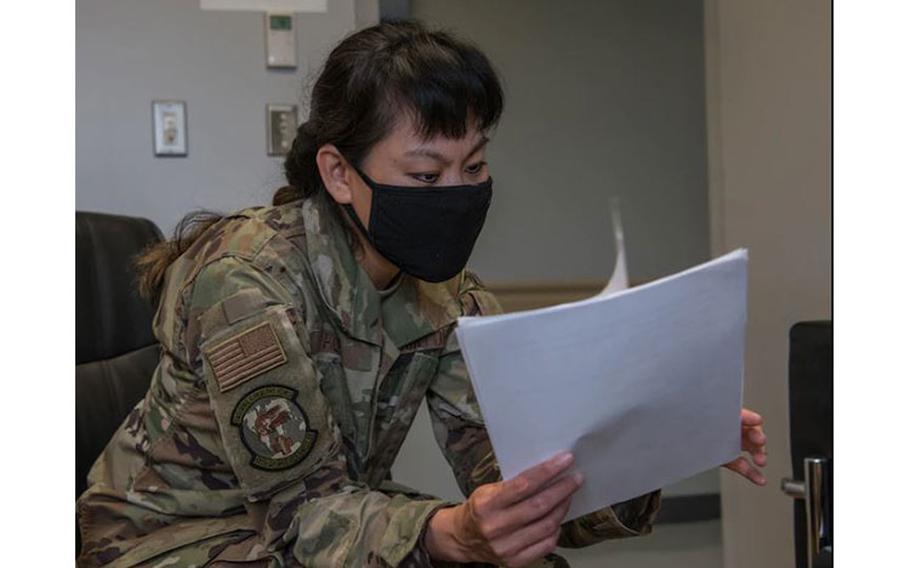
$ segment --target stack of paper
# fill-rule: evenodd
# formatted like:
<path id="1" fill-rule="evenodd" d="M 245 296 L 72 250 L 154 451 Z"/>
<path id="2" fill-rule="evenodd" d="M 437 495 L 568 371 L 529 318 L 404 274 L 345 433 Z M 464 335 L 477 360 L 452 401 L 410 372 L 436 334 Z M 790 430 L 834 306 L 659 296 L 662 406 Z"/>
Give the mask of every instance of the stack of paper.
<path id="1" fill-rule="evenodd" d="M 504 478 L 508 479 L 562 450 L 573 450 L 586 482 L 574 496 L 567 520 L 652 491 L 735 459 L 740 453 L 740 419 L 746 314 L 747 252 L 741 249 L 705 264 L 638 287 L 554 307 L 497 316 L 461 318 L 456 332 Z"/>

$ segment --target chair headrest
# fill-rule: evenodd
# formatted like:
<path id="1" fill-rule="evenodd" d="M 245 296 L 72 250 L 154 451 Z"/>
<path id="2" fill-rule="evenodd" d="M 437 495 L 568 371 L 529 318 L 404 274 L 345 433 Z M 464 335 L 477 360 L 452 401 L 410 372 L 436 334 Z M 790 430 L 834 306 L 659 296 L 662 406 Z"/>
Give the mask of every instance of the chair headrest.
<path id="1" fill-rule="evenodd" d="M 132 267 L 134 257 L 149 244 L 160 241 L 163 237 L 155 224 L 146 219 L 97 213 L 76 212 L 76 364 L 110 358 L 154 343 L 151 327 L 154 308 L 137 294 L 135 283 L 135 273 Z"/>

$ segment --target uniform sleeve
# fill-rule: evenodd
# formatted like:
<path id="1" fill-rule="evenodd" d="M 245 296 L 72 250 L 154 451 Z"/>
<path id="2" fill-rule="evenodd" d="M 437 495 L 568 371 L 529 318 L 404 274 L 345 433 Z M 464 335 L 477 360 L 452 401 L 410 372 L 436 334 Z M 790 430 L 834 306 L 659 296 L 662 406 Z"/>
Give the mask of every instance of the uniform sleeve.
<path id="1" fill-rule="evenodd" d="M 227 460 L 246 499 L 246 510 L 254 518 L 266 549 L 310 567 L 363 566 L 431 566 L 422 538 L 428 517 L 446 502 L 375 491 L 350 477 L 340 432 L 319 386 L 320 375 L 298 335 L 300 317 L 299 302 L 271 276 L 242 260 L 228 259 L 212 264 L 198 277 L 190 304 L 198 321 L 198 335 L 187 334 L 188 348 L 198 344 L 198 375 L 203 377 Z"/>
<path id="2" fill-rule="evenodd" d="M 467 497 L 480 485 L 500 480 L 501 476 L 483 420 L 454 331 L 449 334 L 441 356 L 437 372 L 427 392 L 427 402 L 435 438 L 451 468 L 462 493 Z M 466 315 L 489 315 L 503 312 L 493 293 L 484 290 L 476 276 L 467 271 L 459 295 L 462 313 Z"/>
<path id="3" fill-rule="evenodd" d="M 438 372 L 426 396 L 436 440 L 451 467 L 462 492 L 467 496 L 478 486 L 500 480 L 501 476 L 465 364 L 453 332 L 441 357 Z M 649 534 L 660 506 L 661 493 L 659 489 L 650 493 L 603 508 L 563 524 L 558 546 L 574 548 L 583 547 L 608 539 Z M 464 315 L 490 315 L 502 313 L 502 308 L 492 293 L 485 289 L 473 273 L 467 272 L 459 296 Z"/>

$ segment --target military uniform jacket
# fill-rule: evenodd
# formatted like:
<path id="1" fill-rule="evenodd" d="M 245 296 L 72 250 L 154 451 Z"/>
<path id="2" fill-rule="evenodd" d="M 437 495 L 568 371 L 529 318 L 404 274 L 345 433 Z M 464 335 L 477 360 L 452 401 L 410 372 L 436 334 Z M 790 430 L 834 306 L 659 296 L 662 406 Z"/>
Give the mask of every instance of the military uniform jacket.
<path id="1" fill-rule="evenodd" d="M 162 347 L 161 358 L 145 398 L 133 409 L 91 469 L 88 489 L 76 503 L 84 543 L 79 565 L 228 565 L 336 567 L 347 566 L 431 566 L 422 538 L 428 518 L 447 502 L 391 483 L 389 471 L 422 400 L 427 400 L 436 438 L 465 496 L 479 485 L 501 478 L 453 329 L 459 316 L 500 313 L 500 305 L 469 270 L 444 283 L 432 284 L 401 274 L 391 290 L 379 292 L 355 259 L 346 232 L 326 195 L 281 206 L 240 211 L 217 222 L 169 267 L 153 330 Z M 660 502 L 659 490 L 563 524 L 560 546 L 584 546 L 601 540 L 649 533 Z"/>

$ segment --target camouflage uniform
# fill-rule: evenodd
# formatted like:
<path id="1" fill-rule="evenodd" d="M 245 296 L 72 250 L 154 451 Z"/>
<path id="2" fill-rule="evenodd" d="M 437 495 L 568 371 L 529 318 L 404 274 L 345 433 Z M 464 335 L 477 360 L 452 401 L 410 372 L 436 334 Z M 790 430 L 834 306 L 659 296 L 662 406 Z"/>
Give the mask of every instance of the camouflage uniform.
<path id="1" fill-rule="evenodd" d="M 129 415 L 89 473 L 89 488 L 76 503 L 84 543 L 79 565 L 146 566 L 431 566 L 422 538 L 427 519 L 447 502 L 391 483 L 389 471 L 422 400 L 427 399 L 436 438 L 464 493 L 501 478 L 453 331 L 458 316 L 501 312 L 495 299 L 468 270 L 447 282 L 433 285 L 402 274 L 391 291 L 378 292 L 351 252 L 346 233 L 326 196 L 322 195 L 285 206 L 244 210 L 217 222 L 170 267 L 153 327 L 163 353 L 146 396 Z M 605 539 L 649 533 L 660 502 L 659 490 L 564 524 L 560 545 L 583 546 Z M 553 554 L 540 566 L 567 565 Z"/>

